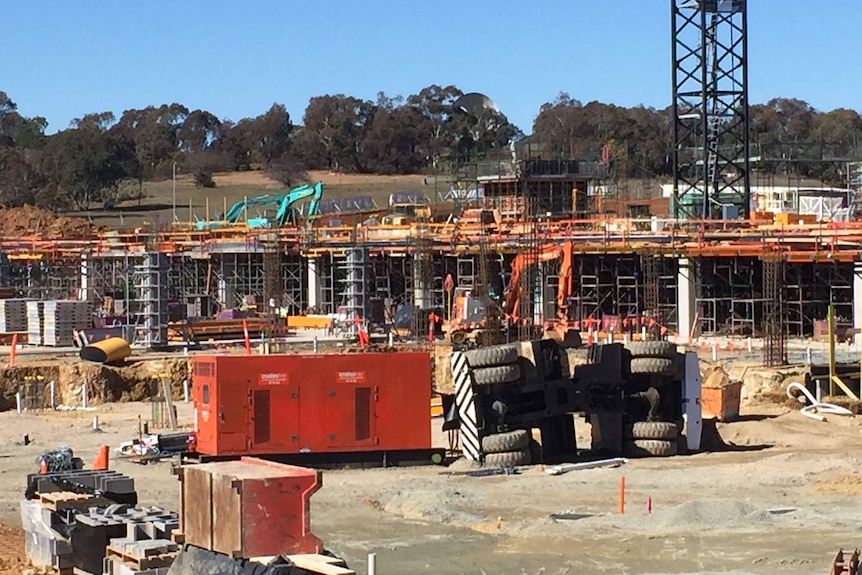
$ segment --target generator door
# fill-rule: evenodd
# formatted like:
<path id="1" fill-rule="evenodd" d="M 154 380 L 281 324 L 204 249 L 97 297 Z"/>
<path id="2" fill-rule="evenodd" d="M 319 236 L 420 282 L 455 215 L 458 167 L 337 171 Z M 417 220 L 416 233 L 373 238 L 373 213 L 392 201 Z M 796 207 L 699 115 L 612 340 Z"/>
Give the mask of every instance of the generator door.
<path id="1" fill-rule="evenodd" d="M 299 440 L 299 393 L 298 386 L 283 384 L 252 388 L 252 403 L 251 440 L 253 450 L 263 452 L 272 452 L 279 450 L 290 453 L 298 450 Z"/>
<path id="2" fill-rule="evenodd" d="M 241 452 L 248 448 L 247 432 L 248 428 L 248 401 L 245 382 L 221 380 L 218 384 L 218 391 L 215 399 L 218 406 L 217 415 L 219 452 Z"/>
<path id="3" fill-rule="evenodd" d="M 326 399 L 327 445 L 331 447 L 355 447 L 373 446 L 377 444 L 376 427 L 376 414 L 377 388 L 365 381 L 365 372 L 338 372 L 334 383 L 329 386 Z"/>

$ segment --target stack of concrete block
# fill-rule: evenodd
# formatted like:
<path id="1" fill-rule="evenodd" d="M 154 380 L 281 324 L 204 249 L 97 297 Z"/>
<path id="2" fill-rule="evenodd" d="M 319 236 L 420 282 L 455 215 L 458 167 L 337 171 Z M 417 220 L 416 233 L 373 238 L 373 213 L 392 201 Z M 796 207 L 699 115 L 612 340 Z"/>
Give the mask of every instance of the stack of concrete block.
<path id="1" fill-rule="evenodd" d="M 32 498 L 39 493 L 49 493 L 65 491 L 74 491 L 97 492 L 103 497 L 119 504 L 132 505 L 137 505 L 137 496 L 133 479 L 113 470 L 71 470 L 45 475 L 36 473 L 28 475 L 27 497 Z"/>
<path id="2" fill-rule="evenodd" d="M 44 338 L 43 335 L 43 324 L 44 302 L 38 301 L 28 301 L 26 304 L 27 322 L 28 344 L 35 345 L 43 345 Z"/>
<path id="3" fill-rule="evenodd" d="M 173 561 L 177 547 L 169 538 L 179 527 L 179 518 L 176 513 L 155 507 L 141 509 L 124 506 L 115 506 L 105 509 L 90 509 L 88 513 L 76 516 L 77 526 L 71 541 L 76 556 L 75 569 L 81 575 L 91 574 L 130 575 L 143 571 L 147 575 L 164 575 Z"/>
<path id="4" fill-rule="evenodd" d="M 72 547 L 68 538 L 69 526 L 73 519 L 74 514 L 71 510 L 59 514 L 46 508 L 38 501 L 23 500 L 21 504 L 22 526 L 25 533 L 25 551 L 28 558 L 35 568 L 52 569 L 61 572 L 68 571 L 73 568 Z"/>
<path id="5" fill-rule="evenodd" d="M 51 346 L 72 345 L 74 340 L 74 331 L 90 328 L 89 301 L 75 301 L 53 300 L 44 302 L 43 315 L 43 321 L 44 345 Z"/>
<path id="6" fill-rule="evenodd" d="M 5 333 L 20 333 L 28 331 L 27 300 L 21 299 L 8 299 L 0 301 L 0 332 Z"/>

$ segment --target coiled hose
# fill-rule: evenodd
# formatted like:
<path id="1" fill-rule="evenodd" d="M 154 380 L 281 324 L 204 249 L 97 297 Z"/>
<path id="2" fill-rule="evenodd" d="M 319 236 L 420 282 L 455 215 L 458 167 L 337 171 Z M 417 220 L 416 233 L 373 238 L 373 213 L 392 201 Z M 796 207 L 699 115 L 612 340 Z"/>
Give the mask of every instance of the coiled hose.
<path id="1" fill-rule="evenodd" d="M 817 420 L 826 422 L 826 418 L 822 414 L 850 416 L 854 415 L 850 410 L 833 404 L 820 402 L 801 384 L 797 382 L 792 382 L 787 385 L 786 392 L 787 398 L 796 399 L 801 403 L 805 403 L 807 399 L 810 404 L 802 408 L 801 413 L 805 416 Z M 802 395 L 795 396 L 790 392 L 794 389 L 799 390 Z"/>

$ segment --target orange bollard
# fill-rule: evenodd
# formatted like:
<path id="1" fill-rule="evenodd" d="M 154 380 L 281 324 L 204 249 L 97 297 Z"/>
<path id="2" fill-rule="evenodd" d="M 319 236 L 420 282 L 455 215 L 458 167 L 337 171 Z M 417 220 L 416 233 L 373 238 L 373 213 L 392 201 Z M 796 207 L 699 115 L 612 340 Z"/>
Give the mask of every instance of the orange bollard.
<path id="1" fill-rule="evenodd" d="M 47 474 L 48 472 L 48 467 L 46 461 L 42 458 L 40 464 L 39 474 Z"/>
<path id="2" fill-rule="evenodd" d="M 102 445 L 104 446 L 100 446 L 99 453 L 96 459 L 93 464 L 93 470 L 109 470 L 109 446 Z"/>
<path id="3" fill-rule="evenodd" d="M 624 514 L 625 504 L 625 489 L 626 481 L 624 476 L 621 476 L 619 482 L 619 487 L 618 506 L 619 514 Z"/>

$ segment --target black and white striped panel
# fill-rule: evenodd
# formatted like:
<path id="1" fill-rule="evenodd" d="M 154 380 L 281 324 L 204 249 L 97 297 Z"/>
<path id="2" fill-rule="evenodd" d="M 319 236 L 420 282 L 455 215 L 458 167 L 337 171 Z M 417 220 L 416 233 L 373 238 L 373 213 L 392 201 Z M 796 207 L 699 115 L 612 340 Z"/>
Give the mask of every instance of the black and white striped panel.
<path id="1" fill-rule="evenodd" d="M 451 361 L 457 408 L 460 419 L 460 439 L 464 455 L 468 460 L 480 461 L 481 455 L 481 447 L 476 410 L 474 401 L 473 380 L 464 352 L 456 352 L 452 354 Z"/>

